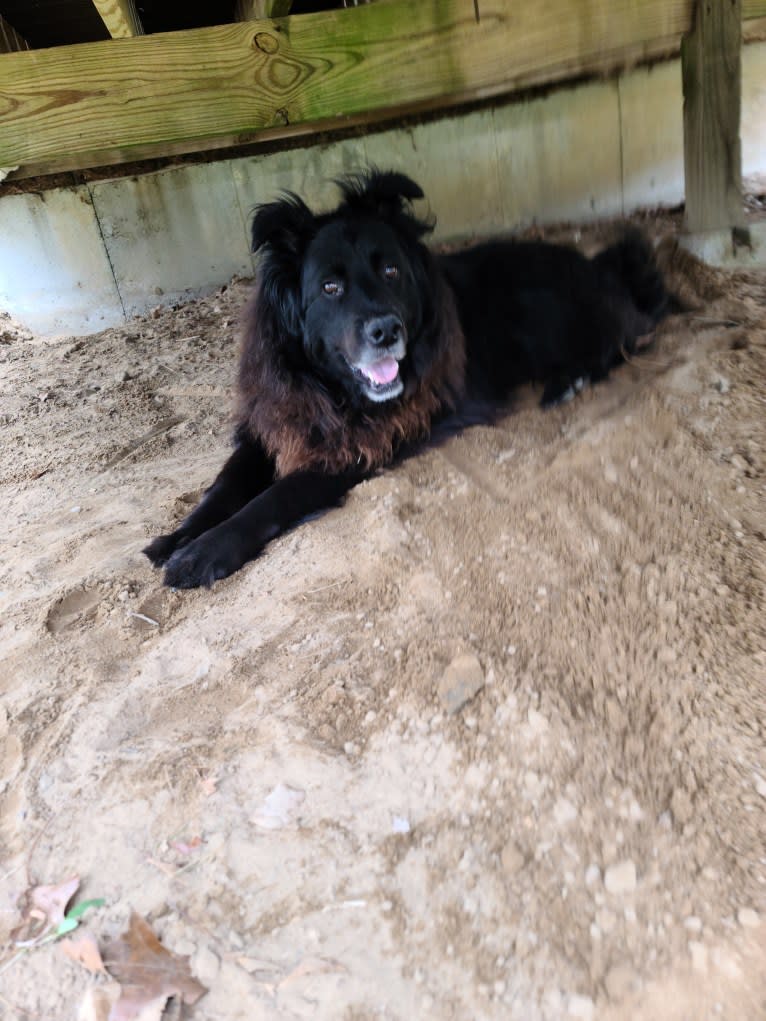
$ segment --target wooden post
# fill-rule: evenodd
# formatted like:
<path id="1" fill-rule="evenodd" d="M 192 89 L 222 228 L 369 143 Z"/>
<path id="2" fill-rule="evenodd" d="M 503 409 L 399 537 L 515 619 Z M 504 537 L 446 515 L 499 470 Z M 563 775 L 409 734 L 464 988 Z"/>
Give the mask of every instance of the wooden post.
<path id="1" fill-rule="evenodd" d="M 143 35 L 143 29 L 136 9 L 135 0 L 92 0 L 112 38 L 130 38 Z"/>
<path id="2" fill-rule="evenodd" d="M 29 46 L 25 39 L 6 21 L 0 15 L 0 53 L 8 53 L 28 50 Z"/>
<path id="3" fill-rule="evenodd" d="M 715 232 L 730 232 L 734 244 L 750 244 L 743 207 L 740 129 L 741 83 L 742 0 L 697 0 L 692 30 L 683 40 L 681 50 L 684 105 L 684 156 L 686 201 L 685 230 L 692 235 Z"/>
<path id="4" fill-rule="evenodd" d="M 236 0 L 234 20 L 242 21 L 273 18 L 286 16 L 289 12 L 292 0 Z"/>

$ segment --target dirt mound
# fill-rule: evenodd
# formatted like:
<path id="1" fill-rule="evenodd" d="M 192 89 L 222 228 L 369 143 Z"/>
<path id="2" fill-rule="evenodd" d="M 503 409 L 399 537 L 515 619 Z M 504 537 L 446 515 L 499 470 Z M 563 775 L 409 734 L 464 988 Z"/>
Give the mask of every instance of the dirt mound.
<path id="1" fill-rule="evenodd" d="M 107 899 L 86 921 L 101 942 L 123 930 L 134 908 L 210 990 L 188 1013 L 200 1021 L 267 1018 L 371 1019 L 760 1018 L 764 1009 L 764 731 L 766 524 L 766 277 L 704 270 L 669 241 L 659 251 L 686 312 L 665 321 L 651 349 L 566 406 L 543 413 L 530 389 L 495 428 L 478 428 L 353 490 L 345 506 L 275 542 L 261 559 L 210 592 L 170 593 L 138 552 L 150 537 L 184 514 L 221 465 L 227 448 L 241 281 L 208 299 L 78 341 L 44 342 L 2 325 L 4 543 L 0 572 L 0 847 L 0 936 L 10 938 L 28 887 L 79 874 L 82 896 Z M 3 1010 L 8 1018 L 73 1018 L 93 978 L 50 945 L 12 958 L 11 944 L 0 965 Z"/>

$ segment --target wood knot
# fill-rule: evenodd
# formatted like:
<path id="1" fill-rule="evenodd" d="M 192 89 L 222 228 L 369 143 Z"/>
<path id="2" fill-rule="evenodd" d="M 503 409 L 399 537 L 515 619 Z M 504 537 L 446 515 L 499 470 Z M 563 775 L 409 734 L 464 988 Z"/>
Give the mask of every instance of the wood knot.
<path id="1" fill-rule="evenodd" d="M 257 32 L 253 39 L 253 47 L 267 54 L 273 54 L 278 50 L 279 46 L 278 40 L 274 36 L 267 32 Z"/>

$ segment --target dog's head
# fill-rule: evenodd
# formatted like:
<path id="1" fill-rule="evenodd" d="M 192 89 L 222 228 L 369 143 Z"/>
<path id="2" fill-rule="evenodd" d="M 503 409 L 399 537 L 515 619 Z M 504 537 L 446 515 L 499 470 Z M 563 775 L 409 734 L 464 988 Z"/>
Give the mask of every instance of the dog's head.
<path id="1" fill-rule="evenodd" d="M 385 403 L 412 389 L 423 358 L 415 349 L 431 310 L 429 303 L 429 255 L 419 240 L 431 227 L 411 213 L 409 201 L 423 196 L 420 187 L 401 173 L 375 171 L 338 182 L 344 198 L 332 213 L 316 215 L 294 194 L 258 208 L 253 223 L 253 250 L 264 249 L 260 272 L 260 301 L 268 303 L 281 344 L 309 363 L 310 369 L 333 388 L 341 387 L 346 397 L 357 403 Z"/>

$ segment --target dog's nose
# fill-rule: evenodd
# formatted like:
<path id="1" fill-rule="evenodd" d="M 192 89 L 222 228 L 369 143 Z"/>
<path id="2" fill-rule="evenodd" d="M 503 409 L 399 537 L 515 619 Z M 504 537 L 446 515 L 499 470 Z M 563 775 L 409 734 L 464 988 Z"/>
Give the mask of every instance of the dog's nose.
<path id="1" fill-rule="evenodd" d="M 389 314 L 369 319 L 364 325 L 363 330 L 365 338 L 372 346 L 385 347 L 391 346 L 403 339 L 404 329 L 401 319 L 396 314 Z"/>

